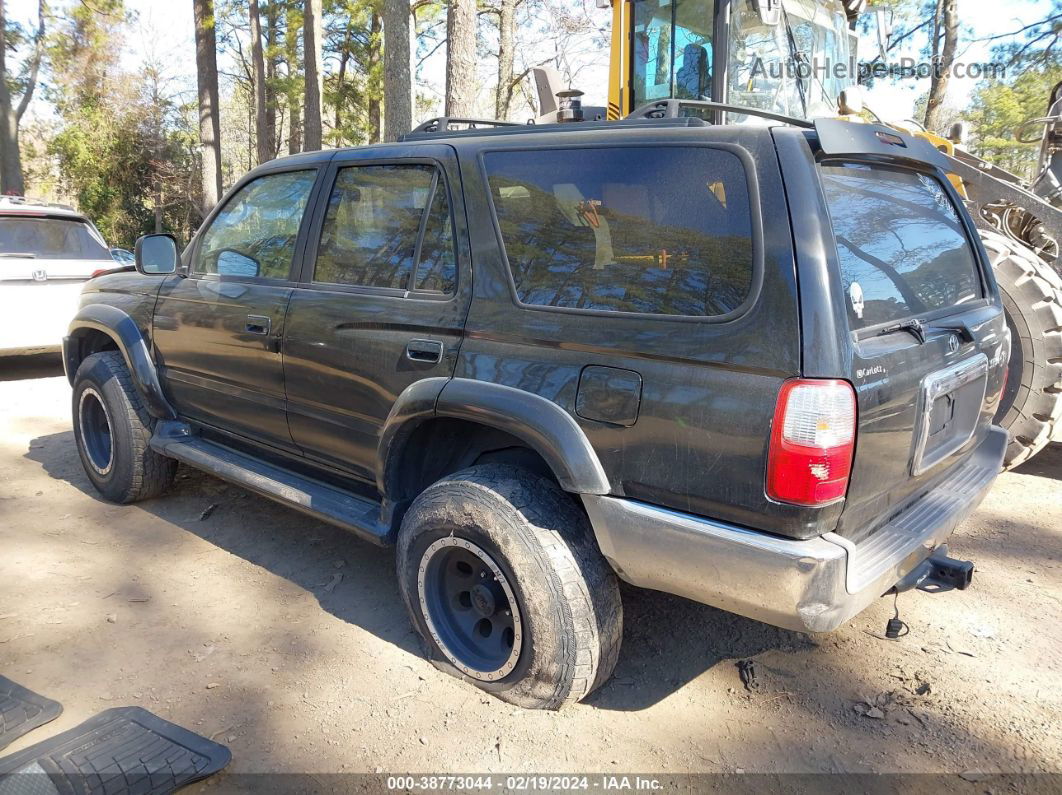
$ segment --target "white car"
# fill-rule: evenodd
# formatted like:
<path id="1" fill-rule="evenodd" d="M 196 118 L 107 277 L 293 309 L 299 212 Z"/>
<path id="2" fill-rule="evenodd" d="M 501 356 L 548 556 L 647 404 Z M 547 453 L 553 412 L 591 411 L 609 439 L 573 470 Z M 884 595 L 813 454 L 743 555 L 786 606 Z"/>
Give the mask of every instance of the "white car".
<path id="1" fill-rule="evenodd" d="M 101 234 L 89 220 L 69 207 L 16 197 L 0 196 L 0 356 L 42 353 L 59 351 L 70 320 L 77 311 L 80 292 L 85 281 L 98 272 L 122 266 L 113 257 Z"/>

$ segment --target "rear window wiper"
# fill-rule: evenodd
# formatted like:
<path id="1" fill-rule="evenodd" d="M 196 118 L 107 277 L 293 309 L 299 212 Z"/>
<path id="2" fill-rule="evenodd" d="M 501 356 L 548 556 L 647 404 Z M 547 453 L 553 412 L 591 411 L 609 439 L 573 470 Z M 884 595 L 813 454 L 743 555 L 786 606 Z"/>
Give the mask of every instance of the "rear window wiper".
<path id="1" fill-rule="evenodd" d="M 919 319 L 908 319 L 884 327 L 874 334 L 874 336 L 881 336 L 902 331 L 907 331 L 914 335 L 920 344 L 924 344 L 926 340 L 925 328 Z"/>

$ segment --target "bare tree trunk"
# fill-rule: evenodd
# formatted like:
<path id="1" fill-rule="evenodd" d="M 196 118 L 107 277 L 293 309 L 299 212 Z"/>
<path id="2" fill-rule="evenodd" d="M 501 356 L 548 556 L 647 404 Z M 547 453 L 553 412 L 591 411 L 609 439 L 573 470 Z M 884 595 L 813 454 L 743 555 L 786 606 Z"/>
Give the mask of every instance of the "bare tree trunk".
<path id="1" fill-rule="evenodd" d="M 298 32 L 300 24 L 295 4 L 289 3 L 287 12 L 285 36 L 285 47 L 287 67 L 289 79 L 288 111 L 289 117 L 288 154 L 295 154 L 301 151 L 302 147 L 301 133 L 302 125 L 302 93 L 294 84 L 294 80 L 300 75 L 300 66 L 298 48 Z"/>
<path id="2" fill-rule="evenodd" d="M 199 121 L 202 167 L 202 209 L 204 216 L 215 206 L 222 192 L 222 173 L 218 76 L 216 52 L 216 36 L 213 0 L 193 0 L 195 27 L 199 109 Z"/>
<path id="3" fill-rule="evenodd" d="M 384 3 L 383 18 L 384 50 L 383 54 L 384 104 L 384 136 L 386 141 L 395 141 L 398 137 L 412 129 L 412 90 L 410 64 L 411 16 L 408 0 L 390 0 Z"/>
<path id="4" fill-rule="evenodd" d="M 501 0 L 498 8 L 499 26 L 499 42 L 497 84 L 495 94 L 495 119 L 506 120 L 509 116 L 514 84 L 513 66 L 514 62 L 515 30 L 515 13 L 517 0 Z"/>
<path id="5" fill-rule="evenodd" d="M 334 122 L 333 128 L 334 134 L 334 145 L 338 147 L 343 145 L 344 139 L 342 130 L 343 114 L 345 102 L 345 91 L 344 87 L 348 62 L 350 58 L 349 42 L 350 41 L 349 26 L 343 47 L 340 52 L 340 64 L 336 74 L 336 80 L 337 88 L 335 93 Z"/>
<path id="6" fill-rule="evenodd" d="M 256 152 L 258 165 L 272 159 L 272 149 L 267 121 L 266 78 L 259 5 L 258 0 L 250 0 L 249 9 L 254 91 L 255 123 Z"/>
<path id="7" fill-rule="evenodd" d="M 38 0 L 39 23 L 29 67 L 27 83 L 23 94 L 16 107 L 8 85 L 6 25 L 6 12 L 4 0 L 0 0 L 0 195 L 24 195 L 25 189 L 19 144 L 19 128 L 21 120 L 32 99 L 36 87 L 43 52 L 46 18 L 46 0 Z"/>
<path id="8" fill-rule="evenodd" d="M 924 122 L 927 129 L 938 132 L 944 121 L 944 105 L 951 69 L 954 63 L 959 31 L 958 0 L 937 0 L 937 6 L 934 29 L 933 52 L 933 69 Z"/>
<path id="9" fill-rule="evenodd" d="M 304 151 L 313 151 L 322 149 L 322 125 L 322 0 L 305 0 L 304 11 L 304 58 L 305 64 Z"/>
<path id="10" fill-rule="evenodd" d="M 447 52 L 444 113 L 448 116 L 472 116 L 475 97 L 475 79 L 476 67 L 475 58 L 476 24 L 477 19 L 475 0 L 449 0 L 447 16 Z"/>
<path id="11" fill-rule="evenodd" d="M 381 115 L 380 84 L 374 79 L 370 84 L 367 105 L 367 112 L 369 127 L 369 143 L 380 143 L 382 128 Z M 374 11 L 372 15 L 370 30 L 370 44 L 368 59 L 368 69 L 371 74 L 376 72 L 375 68 L 381 61 L 381 35 L 382 21 L 380 15 Z"/>
<path id="12" fill-rule="evenodd" d="M 276 44 L 278 32 L 278 4 L 274 1 L 267 4 L 266 11 L 266 23 L 264 32 L 265 46 L 264 56 L 266 76 L 265 84 L 266 96 L 266 126 L 267 138 L 270 148 L 270 159 L 278 157 L 280 144 L 277 134 L 277 112 L 276 71 L 277 61 Z"/>

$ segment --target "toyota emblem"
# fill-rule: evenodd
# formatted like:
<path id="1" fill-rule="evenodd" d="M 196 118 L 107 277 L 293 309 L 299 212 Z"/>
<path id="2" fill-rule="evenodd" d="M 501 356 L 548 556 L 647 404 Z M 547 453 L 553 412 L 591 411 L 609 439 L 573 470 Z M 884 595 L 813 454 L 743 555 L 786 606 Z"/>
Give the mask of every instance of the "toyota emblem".
<path id="1" fill-rule="evenodd" d="M 947 345 L 949 353 L 954 353 L 959 350 L 960 344 L 957 336 L 953 334 L 949 335 Z"/>

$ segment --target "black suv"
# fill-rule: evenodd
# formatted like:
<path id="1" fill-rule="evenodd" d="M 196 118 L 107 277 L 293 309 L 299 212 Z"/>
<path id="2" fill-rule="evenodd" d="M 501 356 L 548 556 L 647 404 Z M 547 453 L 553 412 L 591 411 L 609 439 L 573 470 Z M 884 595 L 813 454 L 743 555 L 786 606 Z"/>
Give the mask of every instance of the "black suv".
<path id="1" fill-rule="evenodd" d="M 137 242 L 136 270 L 90 280 L 64 346 L 78 450 L 90 479 L 107 499 L 125 503 L 162 493 L 183 461 L 383 545 L 395 545 L 400 588 L 413 621 L 438 666 L 514 704 L 547 709 L 581 699 L 608 678 L 618 658 L 622 613 L 617 579 L 683 596 L 792 630 L 828 632 L 892 590 L 966 587 L 973 565 L 946 557 L 946 538 L 986 492 L 999 470 L 1007 435 L 991 423 L 1005 378 L 1008 337 L 992 272 L 969 216 L 930 145 L 878 126 L 819 120 L 813 128 L 724 126 L 678 118 L 414 134 L 401 143 L 303 154 L 268 163 L 245 176 L 216 208 L 180 257 L 172 237 L 152 235 Z"/>

